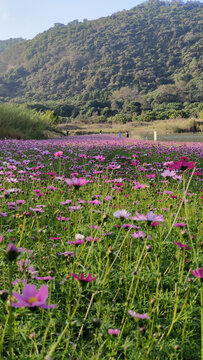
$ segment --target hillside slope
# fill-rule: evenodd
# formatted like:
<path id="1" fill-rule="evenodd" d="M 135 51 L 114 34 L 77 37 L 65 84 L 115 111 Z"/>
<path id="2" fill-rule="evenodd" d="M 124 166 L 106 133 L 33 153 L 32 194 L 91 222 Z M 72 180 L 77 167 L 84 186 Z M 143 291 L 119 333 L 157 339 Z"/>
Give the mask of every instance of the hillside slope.
<path id="1" fill-rule="evenodd" d="M 17 44 L 25 42 L 26 40 L 22 38 L 11 38 L 7 40 L 0 40 L 0 54 L 7 49 L 11 48 L 12 47 Z"/>
<path id="2" fill-rule="evenodd" d="M 122 87 L 128 87 L 144 94 L 157 89 L 160 85 L 184 82 L 184 91 L 190 95 L 192 101 L 200 101 L 201 47 L 201 18 L 203 10 L 203 4 L 198 2 L 183 3 L 179 1 L 166 2 L 153 0 L 137 6 L 130 10 L 116 13 L 111 16 L 93 21 L 86 21 L 82 23 L 60 27 L 54 27 L 30 40 L 15 46 L 0 54 L 0 98 L 4 100 L 15 99 L 16 101 L 29 100 L 40 101 L 68 99 L 80 94 L 88 94 L 96 91 L 110 93 Z"/>

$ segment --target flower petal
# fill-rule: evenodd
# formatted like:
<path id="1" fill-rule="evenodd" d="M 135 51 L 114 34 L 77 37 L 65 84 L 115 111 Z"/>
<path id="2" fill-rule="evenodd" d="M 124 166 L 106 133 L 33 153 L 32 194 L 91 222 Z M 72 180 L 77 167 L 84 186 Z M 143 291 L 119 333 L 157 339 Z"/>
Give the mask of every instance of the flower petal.
<path id="1" fill-rule="evenodd" d="M 37 297 L 38 302 L 45 302 L 48 296 L 48 289 L 47 285 L 43 284 L 39 290 L 36 297 Z"/>

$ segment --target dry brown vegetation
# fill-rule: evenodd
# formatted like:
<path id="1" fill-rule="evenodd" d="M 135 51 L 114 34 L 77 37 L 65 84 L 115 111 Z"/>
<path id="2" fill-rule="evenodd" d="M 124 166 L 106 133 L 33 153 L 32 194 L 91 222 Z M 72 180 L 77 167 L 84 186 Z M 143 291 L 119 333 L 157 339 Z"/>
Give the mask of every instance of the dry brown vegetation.
<path id="1" fill-rule="evenodd" d="M 117 135 L 120 131 L 123 135 L 127 130 L 132 138 L 145 138 L 150 132 L 153 136 L 154 131 L 157 131 L 157 134 L 161 135 L 165 135 L 181 133 L 185 133 L 192 132 L 193 127 L 195 126 L 197 132 L 203 132 L 203 119 L 173 119 L 169 120 L 157 120 L 150 122 L 144 122 L 140 123 L 132 122 L 124 124 L 112 124 L 108 123 L 98 124 L 87 124 L 76 122 L 72 122 L 64 124 L 60 124 L 58 127 L 65 135 L 68 129 L 71 135 L 78 135 L 93 134 L 101 132 L 100 131 L 104 134 L 113 134 Z"/>

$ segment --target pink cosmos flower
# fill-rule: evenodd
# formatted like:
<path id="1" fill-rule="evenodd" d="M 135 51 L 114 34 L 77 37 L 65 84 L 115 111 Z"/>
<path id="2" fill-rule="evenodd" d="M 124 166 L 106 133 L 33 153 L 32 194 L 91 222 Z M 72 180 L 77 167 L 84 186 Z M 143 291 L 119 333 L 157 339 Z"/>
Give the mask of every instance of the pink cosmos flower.
<path id="1" fill-rule="evenodd" d="M 91 229 L 100 229 L 100 226 L 96 225 L 89 225 L 87 226 Z"/>
<path id="2" fill-rule="evenodd" d="M 68 211 L 70 211 L 71 212 L 77 210 L 75 211 L 80 210 L 82 209 L 82 206 L 80 205 L 72 205 L 74 206 L 69 206 Z"/>
<path id="3" fill-rule="evenodd" d="M 130 216 L 131 215 L 128 211 L 124 210 L 117 210 L 114 214 L 113 213 L 114 217 L 124 219 L 128 219 Z"/>
<path id="4" fill-rule="evenodd" d="M 96 279 L 96 277 L 92 277 L 90 272 L 89 274 L 88 274 L 86 278 L 85 279 L 83 272 L 79 277 L 77 274 L 73 273 L 70 275 L 73 277 L 78 281 L 83 282 L 81 283 L 86 283 L 91 282 Z"/>
<path id="5" fill-rule="evenodd" d="M 185 156 L 182 156 L 178 158 L 181 160 L 189 160 L 189 158 Z"/>
<path id="6" fill-rule="evenodd" d="M 150 318 L 147 313 L 143 314 L 138 314 L 135 312 L 131 310 L 128 310 L 129 315 L 130 315 L 135 318 L 140 319 L 149 319 Z"/>
<path id="7" fill-rule="evenodd" d="M 172 178 L 175 180 L 182 180 L 182 176 L 177 174 L 176 173 L 174 170 L 171 171 L 167 169 L 165 170 L 161 173 L 161 175 L 162 177 L 167 178 L 171 177 Z"/>
<path id="8" fill-rule="evenodd" d="M 31 207 L 29 209 L 34 212 L 44 213 L 43 212 L 45 211 L 39 206 L 35 208 Z"/>
<path id="9" fill-rule="evenodd" d="M 157 215 L 155 214 L 151 211 L 146 214 L 147 215 L 140 214 L 137 212 L 136 211 L 136 216 L 132 217 L 132 220 L 144 221 L 153 222 L 164 222 L 165 220 L 164 221 L 163 215 Z"/>
<path id="10" fill-rule="evenodd" d="M 108 195 L 109 196 L 106 196 L 104 200 L 108 201 L 112 200 L 112 197 Z"/>
<path id="11" fill-rule="evenodd" d="M 59 152 L 55 152 L 54 155 L 56 157 L 60 157 L 64 154 L 63 153 L 62 151 L 57 151 Z"/>
<path id="12" fill-rule="evenodd" d="M 72 219 L 67 217 L 62 216 L 60 217 L 56 217 L 58 221 L 68 221 Z"/>
<path id="13" fill-rule="evenodd" d="M 169 168 L 173 170 L 174 169 L 179 169 L 183 171 L 187 169 L 191 169 L 195 167 L 195 162 L 189 162 L 183 159 L 180 160 L 176 162 L 173 162 L 171 163 Z"/>
<path id="14" fill-rule="evenodd" d="M 0 216 L 5 217 L 7 216 L 7 213 L 1 212 L 0 211 Z"/>
<path id="15" fill-rule="evenodd" d="M 180 243 L 181 242 L 174 242 L 175 245 L 181 248 L 183 248 L 187 250 L 190 250 L 190 247 L 188 245 Z"/>
<path id="16" fill-rule="evenodd" d="M 83 239 L 77 239 L 74 241 L 74 240 L 72 241 L 68 241 L 68 244 L 73 245 L 79 245 L 85 242 L 84 241 Z"/>
<path id="17" fill-rule="evenodd" d="M 93 170 L 93 174 L 95 175 L 104 173 L 103 172 L 103 170 L 97 171 L 98 170 Z"/>
<path id="18" fill-rule="evenodd" d="M 62 256 L 62 255 L 68 258 L 69 256 L 74 257 L 74 252 L 64 251 L 66 252 L 59 252 L 58 255 Z"/>
<path id="19" fill-rule="evenodd" d="M 183 223 L 175 223 L 174 226 L 177 227 L 182 227 L 186 226 L 186 224 L 182 222 Z"/>
<path id="20" fill-rule="evenodd" d="M 22 259 L 17 262 L 18 270 L 18 271 L 23 272 L 24 272 L 24 271 L 29 273 L 33 275 L 33 276 L 38 274 L 38 273 L 35 268 L 31 265 L 31 261 L 28 259 Z"/>
<path id="21" fill-rule="evenodd" d="M 135 190 L 140 189 L 144 189 L 149 187 L 150 186 L 146 184 L 142 184 L 140 183 L 135 181 L 134 183 L 134 187 L 133 187 Z"/>
<path id="22" fill-rule="evenodd" d="M 48 288 L 46 285 L 42 285 L 40 289 L 37 292 L 37 289 L 35 285 L 29 284 L 23 288 L 23 290 L 22 295 L 15 292 L 13 292 L 13 296 L 20 302 L 13 303 L 12 306 L 15 307 L 32 307 L 51 308 L 55 308 L 56 304 L 47 305 L 46 302 L 48 295 Z"/>
<path id="23" fill-rule="evenodd" d="M 91 242 L 96 242 L 100 239 L 97 237 L 93 238 L 92 236 L 87 236 L 86 239 L 86 241 Z"/>
<path id="24" fill-rule="evenodd" d="M 115 170 L 120 169 L 121 165 L 120 165 L 113 163 L 109 165 L 109 169 L 111 170 Z"/>
<path id="25" fill-rule="evenodd" d="M 156 178 L 156 174 L 154 173 L 152 174 L 146 174 L 146 178 L 149 179 L 155 179 Z"/>
<path id="26" fill-rule="evenodd" d="M 23 284 L 24 287 L 27 283 L 27 279 L 25 278 L 26 279 L 21 279 L 21 280 L 17 278 L 18 279 L 16 279 L 10 283 L 12 283 L 12 285 L 16 286 L 18 284 Z"/>
<path id="27" fill-rule="evenodd" d="M 102 162 L 102 160 L 103 162 L 106 158 L 101 155 L 97 155 L 96 157 L 95 155 L 95 159 Z"/>
<path id="28" fill-rule="evenodd" d="M 131 234 L 133 235 L 130 235 L 134 238 L 143 238 L 147 235 L 142 231 L 138 231 Z"/>
<path id="29" fill-rule="evenodd" d="M 199 278 L 202 279 L 203 279 L 203 268 L 199 268 L 196 270 L 191 270 L 191 272 L 194 276 Z"/>
<path id="30" fill-rule="evenodd" d="M 56 278 L 54 277 L 48 276 L 42 277 L 36 276 L 35 279 L 38 280 L 46 281 L 50 280 L 54 280 Z"/>
<path id="31" fill-rule="evenodd" d="M 108 334 L 111 335 L 119 335 L 120 334 L 120 330 L 116 329 L 108 329 Z"/>
<path id="32" fill-rule="evenodd" d="M 74 178 L 67 178 L 65 179 L 65 183 L 70 186 L 74 186 L 76 188 L 74 189 L 79 189 L 79 187 L 86 185 L 89 181 L 86 179 L 82 177 L 80 178 L 76 178 L 72 177 Z"/>
<path id="33" fill-rule="evenodd" d="M 59 205 L 65 205 L 71 203 L 71 201 L 72 200 L 68 199 L 59 203 L 61 204 Z"/>

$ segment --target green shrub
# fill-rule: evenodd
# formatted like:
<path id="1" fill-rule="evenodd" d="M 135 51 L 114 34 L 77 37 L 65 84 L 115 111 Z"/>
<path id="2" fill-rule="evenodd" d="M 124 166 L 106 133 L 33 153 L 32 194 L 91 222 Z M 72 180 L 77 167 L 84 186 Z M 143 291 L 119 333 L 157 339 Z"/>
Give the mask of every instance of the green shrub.
<path id="1" fill-rule="evenodd" d="M 34 138 L 39 139 L 45 138 L 44 130 L 51 130 L 57 119 L 53 111 L 47 111 L 44 113 L 40 112 L 39 114 L 36 110 L 29 109 L 23 105 L 9 104 L 4 104 L 0 103 L 0 138 L 15 138 L 30 139 Z"/>

